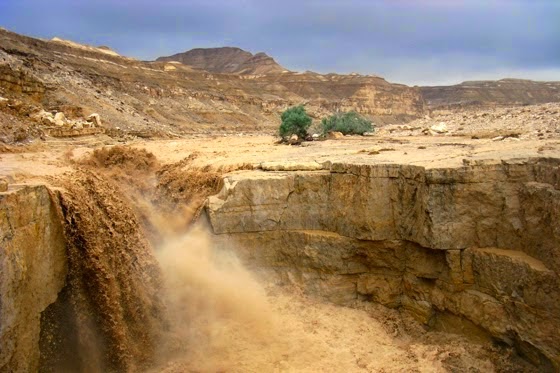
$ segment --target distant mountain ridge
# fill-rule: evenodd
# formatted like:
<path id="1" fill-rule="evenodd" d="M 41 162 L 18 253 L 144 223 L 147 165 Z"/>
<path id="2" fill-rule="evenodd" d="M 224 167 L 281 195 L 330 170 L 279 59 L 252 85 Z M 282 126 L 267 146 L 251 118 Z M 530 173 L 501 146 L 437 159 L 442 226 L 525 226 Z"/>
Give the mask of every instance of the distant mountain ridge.
<path id="1" fill-rule="evenodd" d="M 540 104 L 550 102 L 560 102 L 560 82 L 543 82 L 521 79 L 506 78 L 494 81 L 466 81 L 456 85 L 446 86 L 441 86 L 421 87 L 421 91 L 427 108 L 450 108 L 483 107 Z"/>
<path id="2" fill-rule="evenodd" d="M 159 57 L 156 61 L 176 61 L 197 69 L 205 70 L 212 73 L 252 74 L 256 75 L 260 74 L 281 73 L 287 70 L 276 62 L 273 58 L 261 52 L 253 55 L 252 53 L 236 47 L 221 47 L 217 48 L 197 48 L 170 56 Z"/>
<path id="3" fill-rule="evenodd" d="M 188 134 L 200 131 L 276 131 L 279 125 L 281 113 L 290 106 L 304 104 L 307 111 L 314 120 L 319 121 L 337 112 L 355 111 L 369 118 L 377 125 L 401 123 L 424 116 L 434 109 L 455 110 L 527 105 L 533 103 L 560 102 L 560 82 L 538 82 L 516 79 L 505 79 L 498 81 L 472 81 L 452 86 L 432 87 L 413 87 L 391 83 L 378 76 L 351 74 L 344 75 L 286 71 L 265 53 L 253 54 L 238 48 L 198 49 L 153 61 L 143 61 L 119 55 L 103 47 L 94 47 L 69 41 L 37 39 L 0 29 L 0 97 L 20 100 L 36 110 L 63 112 L 68 117 L 84 113 L 96 113 L 100 115 L 106 128 L 117 128 L 144 134 Z M 2 123 L 12 123 L 11 114 L 15 109 L 1 104 L 4 100 L 0 100 L 0 127 Z M 21 110 L 21 121 L 28 123 L 30 110 Z M 12 137 L 18 134 L 10 132 Z"/>

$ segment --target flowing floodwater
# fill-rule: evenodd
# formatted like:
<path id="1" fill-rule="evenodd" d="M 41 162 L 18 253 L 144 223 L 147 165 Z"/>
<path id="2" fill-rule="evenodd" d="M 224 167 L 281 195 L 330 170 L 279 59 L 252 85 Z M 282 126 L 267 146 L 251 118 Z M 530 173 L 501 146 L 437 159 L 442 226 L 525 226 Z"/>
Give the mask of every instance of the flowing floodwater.
<path id="1" fill-rule="evenodd" d="M 357 301 L 352 307 L 340 307 L 305 295 L 297 288 L 280 286 L 250 273 L 229 249 L 215 248 L 204 223 L 182 236 L 176 237 L 163 245 L 156 254 L 163 274 L 166 292 L 167 309 L 170 328 L 159 355 L 159 366 L 151 371 L 174 372 L 198 371 L 203 372 L 355 372 L 439 372 L 467 370 L 485 372 L 511 368 L 507 355 L 499 356 L 500 350 L 487 345 L 477 345 L 459 336 L 442 333 L 428 333 L 411 320 L 404 320 L 398 312 L 370 303 Z"/>
<path id="2" fill-rule="evenodd" d="M 162 291 L 161 273 L 151 248 L 132 210 L 121 196 L 119 190 L 99 176 L 91 172 L 79 171 L 65 185 L 65 189 L 60 198 L 60 212 L 65 228 L 69 270 L 66 286 L 58 300 L 45 311 L 42 318 L 41 353 L 43 370 L 60 371 L 138 371 L 152 364 L 156 347 L 166 326 L 165 313 L 161 297 Z"/>
<path id="3" fill-rule="evenodd" d="M 518 368 L 525 365 L 513 365 L 511 351 L 488 344 L 473 343 L 460 336 L 425 331 L 422 327 L 393 310 L 370 303 L 357 301 L 350 307 L 341 307 L 304 295 L 300 289 L 275 282 L 272 274 L 260 273 L 258 278 L 244 267 L 235 255 L 236 247 L 222 248 L 213 246 L 211 230 L 202 218 L 194 226 L 190 221 L 198 215 L 198 207 L 204 196 L 219 186 L 215 178 L 192 171 L 182 172 L 186 161 L 166 174 L 152 164 L 131 176 L 130 170 L 81 169 L 61 181 L 60 214 L 65 226 L 69 264 L 67 284 L 57 301 L 42 314 L 41 371 L 106 372 L 262 372 L 434 372 L 459 371 L 488 372 Z M 190 190 L 197 191 L 183 204 L 178 196 L 188 194 Z M 165 199 L 161 194 L 161 179 L 166 180 Z M 141 178 L 142 182 L 131 183 L 131 178 Z"/>

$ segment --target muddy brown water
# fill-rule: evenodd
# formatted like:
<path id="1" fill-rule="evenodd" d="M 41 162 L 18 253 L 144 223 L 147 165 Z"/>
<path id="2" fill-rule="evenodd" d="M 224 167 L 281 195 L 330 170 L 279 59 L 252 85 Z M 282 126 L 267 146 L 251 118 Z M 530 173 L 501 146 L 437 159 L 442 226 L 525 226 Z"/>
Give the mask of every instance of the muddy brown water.
<path id="1" fill-rule="evenodd" d="M 512 350 L 488 343 L 478 343 L 457 335 L 427 331 L 401 313 L 371 303 L 358 301 L 350 307 L 337 306 L 306 295 L 298 288 L 284 286 L 268 277 L 248 271 L 236 257 L 234 248 L 214 247 L 210 231 L 202 219 L 194 227 L 190 223 L 202 198 L 192 198 L 189 205 L 169 207 L 181 199 L 171 192 L 159 200 L 146 184 L 130 185 L 131 179 L 121 177 L 113 170 L 85 168 L 61 179 L 60 218 L 64 221 L 70 269 L 66 286 L 55 303 L 48 307 L 41 317 L 41 371 L 104 372 L 186 372 L 251 372 L 255 371 L 306 372 L 378 371 L 383 372 L 509 371 L 513 370 L 532 371 L 532 367 L 518 358 Z M 173 185 L 173 192 L 189 193 L 182 185 Z M 146 180 L 154 175 L 154 168 L 144 172 Z M 202 191 L 210 194 L 211 188 Z"/>

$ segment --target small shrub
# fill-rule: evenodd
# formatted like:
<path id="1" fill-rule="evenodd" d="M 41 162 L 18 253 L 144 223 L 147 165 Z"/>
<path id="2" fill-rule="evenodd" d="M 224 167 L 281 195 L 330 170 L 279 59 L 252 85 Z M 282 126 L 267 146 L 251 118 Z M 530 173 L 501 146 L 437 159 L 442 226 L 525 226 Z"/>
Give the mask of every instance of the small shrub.
<path id="1" fill-rule="evenodd" d="M 371 121 L 363 117 L 359 114 L 353 111 L 345 113 L 337 113 L 328 118 L 322 119 L 323 134 L 334 131 L 340 132 L 344 134 L 356 134 L 363 135 L 364 132 L 373 132 L 373 126 Z"/>
<path id="2" fill-rule="evenodd" d="M 312 121 L 311 117 L 307 114 L 303 105 L 293 107 L 289 108 L 281 114 L 281 118 L 282 122 L 279 129 L 279 134 L 283 137 L 290 136 L 294 134 L 301 138 L 305 138 L 307 135 L 307 131 L 310 126 Z"/>

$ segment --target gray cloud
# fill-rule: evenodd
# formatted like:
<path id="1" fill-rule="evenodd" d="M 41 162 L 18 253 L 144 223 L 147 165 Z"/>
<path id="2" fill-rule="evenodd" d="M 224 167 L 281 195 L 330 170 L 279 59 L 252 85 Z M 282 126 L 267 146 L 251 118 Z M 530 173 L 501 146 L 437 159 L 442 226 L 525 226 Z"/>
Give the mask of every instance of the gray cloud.
<path id="1" fill-rule="evenodd" d="M 492 0 L 486 1 L 414 1 L 410 0 L 362 1 L 323 0 L 299 1 L 291 0 L 201 1 L 162 0 L 158 2 L 141 0 L 127 1 L 12 0 L 1 0 L 0 5 L 0 25 L 20 33 L 48 37 L 57 36 L 95 45 L 110 45 L 123 54 L 144 59 L 151 59 L 198 47 L 233 45 L 255 52 L 264 51 L 276 58 L 283 66 L 296 70 L 373 73 L 391 80 L 410 84 L 449 83 L 468 79 L 497 78 L 508 76 L 560 80 L 560 1 L 541 1 Z"/>

